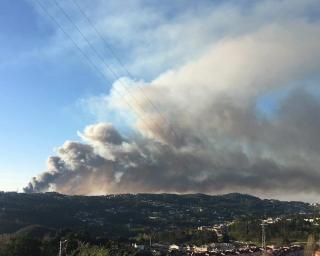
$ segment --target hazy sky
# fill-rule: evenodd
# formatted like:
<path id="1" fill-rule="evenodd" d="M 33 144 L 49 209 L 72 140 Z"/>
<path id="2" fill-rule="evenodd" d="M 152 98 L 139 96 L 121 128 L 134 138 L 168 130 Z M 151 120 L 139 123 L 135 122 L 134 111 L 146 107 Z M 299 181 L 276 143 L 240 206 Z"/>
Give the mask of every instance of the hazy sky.
<path id="1" fill-rule="evenodd" d="M 77 139 L 76 131 L 83 129 L 85 125 L 95 121 L 97 117 L 81 107 L 81 101 L 108 92 L 112 83 L 115 79 L 110 76 L 110 81 L 106 81 L 89 66 L 86 61 L 70 41 L 48 17 L 35 1 L 23 0 L 2 0 L 0 11 L 0 75 L 1 79 L 0 94 L 0 122 L 2 129 L 0 140 L 6 146 L 1 147 L 0 158 L 1 165 L 0 178 L 0 190 L 15 190 L 24 186 L 29 179 L 45 167 L 45 161 L 55 148 L 67 139 Z M 199 24 L 202 17 L 197 17 L 203 9 L 215 6 L 206 0 L 199 6 L 191 1 L 189 7 L 180 1 L 175 3 L 163 1 L 162 6 L 156 1 L 141 2 L 137 1 L 95 1 L 76 1 L 87 10 L 89 17 L 107 38 L 121 60 L 138 79 L 151 79 L 161 72 L 173 66 L 201 50 L 203 37 L 195 38 L 190 30 L 185 36 L 188 41 L 200 41 L 192 43 L 187 49 L 180 49 L 174 40 L 180 40 L 182 31 L 177 31 L 178 34 L 162 38 L 161 33 L 153 29 L 165 30 L 173 28 L 189 30 L 181 27 L 190 19 L 182 17 L 198 9 L 199 14 L 194 17 Z M 67 31 L 73 34 L 74 30 L 66 21 L 65 17 L 57 10 L 54 1 L 41 1 L 61 24 L 66 26 Z M 59 1 L 71 14 L 82 28 L 89 26 L 70 1 Z M 201 34 L 205 34 L 208 30 L 196 32 Z M 75 38 L 80 39 L 78 34 Z"/>
<path id="2" fill-rule="evenodd" d="M 318 87 L 320 60 L 319 31 L 320 1 L 303 1 L 297 0 L 275 1 L 120 1 L 76 0 L 108 43 L 107 47 L 88 23 L 73 1 L 39 0 L 46 11 L 52 16 L 106 77 L 102 76 L 90 66 L 72 42 L 51 19 L 36 0 L 2 0 L 0 4 L 0 142 L 0 190 L 16 190 L 26 186 L 30 179 L 46 170 L 57 172 L 55 168 L 46 167 L 47 158 L 51 155 L 62 155 L 69 146 L 65 141 L 78 141 L 82 145 L 96 145 L 94 132 L 102 130 L 87 130 L 79 135 L 88 125 L 103 122 L 111 123 L 125 137 L 130 137 L 130 145 L 137 145 L 143 153 L 153 155 L 149 148 L 145 153 L 143 139 L 166 142 L 167 134 L 157 134 L 135 117 L 127 103 L 135 104 L 130 97 L 124 103 L 115 93 L 117 86 L 141 87 L 176 129 L 182 142 L 174 144 L 182 152 L 196 150 L 199 165 L 193 167 L 198 174 L 182 173 L 187 179 L 167 187 L 166 180 L 154 190 L 155 184 L 149 180 L 157 179 L 144 173 L 139 177 L 146 183 L 139 184 L 125 176 L 126 171 L 116 171 L 109 175 L 116 177 L 112 184 L 99 190 L 82 191 L 66 189 L 67 180 L 51 180 L 49 188 L 68 193 L 91 193 L 122 192 L 113 188 L 115 182 L 121 187 L 120 179 L 124 175 L 126 187 L 133 186 L 127 192 L 147 191 L 196 192 L 216 193 L 220 191 L 252 192 L 259 195 L 274 196 L 269 189 L 274 185 L 279 198 L 289 198 L 283 190 L 294 191 L 301 198 L 308 198 L 304 193 L 311 193 L 314 199 L 319 192 L 311 181 L 318 182 L 317 155 L 320 151 L 317 145 L 319 91 Z M 284 176 L 296 176 L 281 191 L 279 181 L 261 182 L 259 175 L 243 174 L 242 169 L 263 169 L 261 162 L 275 165 L 267 175 L 283 174 L 274 179 L 283 182 Z M 134 91 L 143 107 L 137 110 L 148 118 L 153 117 L 153 111 L 142 99 L 138 91 Z M 104 59 L 99 58 L 68 19 L 72 20 Z M 131 74 L 130 78 L 117 79 L 129 76 L 109 51 L 109 45 Z M 191 183 L 186 185 L 190 179 L 199 183 L 206 179 L 219 182 L 212 187 Z M 221 158 L 221 153 L 227 158 L 237 159 L 236 164 Z M 103 153 L 93 146 L 95 153 L 105 159 Z M 207 162 L 211 154 L 218 158 L 212 163 Z M 62 160 L 67 163 L 71 159 L 69 155 Z M 157 126 L 167 126 L 162 122 L 156 122 Z M 103 165 L 103 172 L 111 167 Z M 307 180 L 300 179 L 304 172 Z M 105 64 L 114 71 L 112 75 Z M 216 168 L 212 176 L 210 168 Z M 240 153 L 246 157 L 241 161 Z M 60 7 L 69 15 L 65 16 Z M 208 143 L 203 145 L 204 137 Z M 169 169 L 174 167 L 162 166 Z"/>

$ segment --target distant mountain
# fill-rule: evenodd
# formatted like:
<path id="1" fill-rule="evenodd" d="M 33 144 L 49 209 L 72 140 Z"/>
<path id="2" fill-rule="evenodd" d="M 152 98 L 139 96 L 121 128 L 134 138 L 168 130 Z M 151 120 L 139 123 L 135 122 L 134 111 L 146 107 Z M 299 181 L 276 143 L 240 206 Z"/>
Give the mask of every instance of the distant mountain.
<path id="1" fill-rule="evenodd" d="M 262 199 L 249 195 L 234 193 L 230 194 L 213 196 L 202 194 L 131 194 L 96 196 L 71 196 L 55 193 L 29 194 L 0 192 L 0 233 L 13 233 L 23 228 L 22 232 L 47 232 L 48 230 L 68 228 L 77 229 L 85 228 L 98 232 L 115 235 L 127 234 L 141 228 L 159 230 L 166 228 L 171 229 L 178 227 L 195 227 L 203 225 L 211 225 L 241 218 L 261 218 L 288 215 L 305 214 L 312 214 L 313 208 L 310 204 L 301 202 L 290 202 Z"/>

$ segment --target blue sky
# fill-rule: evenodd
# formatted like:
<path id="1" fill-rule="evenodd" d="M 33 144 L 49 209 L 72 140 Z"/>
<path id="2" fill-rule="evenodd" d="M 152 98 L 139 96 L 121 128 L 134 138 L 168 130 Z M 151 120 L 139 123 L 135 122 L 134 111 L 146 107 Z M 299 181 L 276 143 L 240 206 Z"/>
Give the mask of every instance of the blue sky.
<path id="1" fill-rule="evenodd" d="M 0 190 L 15 190 L 24 186 L 30 178 L 45 169 L 46 158 L 54 153 L 54 149 L 67 140 L 78 140 L 77 131 L 82 130 L 86 125 L 99 121 L 117 122 L 113 112 L 102 116 L 90 103 L 92 99 L 103 97 L 107 94 L 116 78 L 106 72 L 108 82 L 93 70 L 70 41 L 45 14 L 35 1 L 29 0 L 14 1 L 10 0 L 1 0 L 0 7 L 0 139 L 2 143 L 0 150 Z M 202 55 L 208 48 L 226 38 L 230 38 L 256 30 L 269 23 L 285 23 L 294 19 L 302 19 L 311 20 L 319 18 L 316 1 L 308 1 L 304 4 L 299 1 L 281 1 L 277 3 L 270 1 L 225 1 L 222 5 L 220 1 L 189 1 L 187 5 L 185 1 L 128 1 L 96 1 L 77 1 L 84 9 L 98 29 L 112 46 L 115 52 L 137 80 L 150 81 L 163 72 L 191 61 Z M 90 28 L 71 1 L 58 1 L 99 51 L 105 56 L 105 60 L 121 77 L 124 73 L 110 54 L 106 52 L 103 44 Z M 80 36 L 55 5 L 53 0 L 41 1 L 46 8 L 92 59 L 102 68 L 101 64 Z M 269 115 L 276 104 L 274 99 L 283 96 L 283 91 L 263 97 L 257 106 Z"/>
<path id="2" fill-rule="evenodd" d="M 107 92 L 114 78 L 107 81 L 94 71 L 68 39 L 45 14 L 35 1 L 20 1 L 2 0 L 0 11 L 0 78 L 0 123 L 2 131 L 0 135 L 0 140 L 4 146 L 0 148 L 0 190 L 15 190 L 24 186 L 30 178 L 45 169 L 45 162 L 48 156 L 54 153 L 54 149 L 66 140 L 78 140 L 77 131 L 82 129 L 86 125 L 96 121 L 96 117 L 91 115 L 78 104 L 80 100 L 103 94 Z M 125 63 L 133 60 L 137 54 L 134 47 L 142 38 L 130 38 L 130 34 L 114 36 L 117 26 L 127 31 L 131 29 L 130 22 L 120 13 L 123 6 L 110 1 L 110 7 L 116 8 L 116 14 L 109 15 L 114 11 L 108 7 L 100 11 L 98 7 L 104 4 L 96 0 L 97 6 L 92 8 L 90 1 L 79 1 L 82 6 L 91 8 L 85 8 L 91 18 L 99 25 L 93 18 L 93 14 L 104 17 L 111 16 L 110 20 L 115 19 L 117 23 L 108 38 L 113 45 L 117 55 Z M 165 25 L 170 23 L 170 19 L 175 19 L 178 11 L 185 11 L 182 3 L 177 2 L 174 6 L 165 4 L 161 6 L 151 3 L 144 6 L 143 15 L 147 16 L 137 21 L 138 29 L 151 30 L 161 24 Z M 179 59 L 174 51 L 170 57 L 162 59 L 158 55 L 153 67 L 148 64 L 147 70 L 140 59 L 136 64 L 137 68 L 131 67 L 131 72 L 138 73 L 138 79 L 150 79 L 165 69 L 164 65 L 172 66 L 182 58 L 179 52 Z M 50 11 L 73 37 L 74 29 L 66 21 L 61 13 L 58 13 L 52 1 L 42 1 L 48 10 Z M 74 15 L 74 6 L 69 7 L 70 0 L 66 5 L 62 4 L 71 14 L 81 28 L 88 29 L 83 25 L 85 20 L 79 20 L 79 13 Z M 130 19 L 135 19 L 140 3 L 131 0 L 126 6 L 126 12 L 134 11 Z M 142 43 L 151 49 L 155 47 L 161 54 L 164 50 L 159 42 L 156 47 L 146 40 Z M 153 13 L 161 7 L 160 15 L 147 14 L 150 7 Z M 79 44 L 79 35 L 75 35 L 75 39 Z M 97 47 L 101 46 L 101 42 L 95 42 Z M 110 60 L 111 64 L 115 64 L 115 60 Z M 136 33 L 133 29 L 130 33 Z M 169 20 L 163 21 L 164 17 Z M 171 62 L 167 59 L 176 60 Z"/>
<path id="3" fill-rule="evenodd" d="M 0 140 L 4 146 L 0 150 L 0 190 L 15 190 L 24 186 L 30 178 L 45 168 L 46 158 L 53 153 L 55 147 L 62 144 L 66 140 L 78 139 L 76 132 L 96 119 L 88 115 L 81 109 L 76 106 L 79 99 L 101 94 L 107 92 L 111 81 L 106 81 L 91 69 L 84 59 L 55 25 L 39 8 L 34 1 L 15 1 L 3 0 L 1 4 L 0 13 L 0 52 L 1 56 L 0 63 L 0 119 L 1 131 Z M 68 44 L 67 49 L 55 49 L 59 38 L 61 44 Z"/>
<path id="4" fill-rule="evenodd" d="M 79 114 L 74 110 L 76 100 L 84 96 L 103 92 L 109 86 L 97 76 L 85 65 L 77 52 L 72 49 L 66 58 L 63 54 L 43 58 L 38 52 L 46 49 L 46 45 L 52 39 L 55 28 L 39 15 L 31 4 L 25 1 L 6 1 L 1 1 L 0 28 L 1 32 L 0 39 L 0 75 L 1 79 L 0 94 L 0 119 L 1 131 L 0 140 L 5 146 L 0 149 L 0 160 L 1 164 L 0 179 L 0 188 L 14 190 L 23 186 L 30 177 L 45 168 L 46 158 L 52 153 L 54 148 L 65 140 L 76 138 L 76 131 L 88 123 L 91 119 Z"/>

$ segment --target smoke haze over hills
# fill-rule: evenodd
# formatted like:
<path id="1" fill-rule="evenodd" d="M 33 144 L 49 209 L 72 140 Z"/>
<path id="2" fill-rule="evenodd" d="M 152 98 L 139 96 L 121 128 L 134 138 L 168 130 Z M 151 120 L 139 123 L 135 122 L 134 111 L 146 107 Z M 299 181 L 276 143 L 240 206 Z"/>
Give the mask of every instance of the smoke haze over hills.
<path id="1" fill-rule="evenodd" d="M 130 135 L 122 134 L 111 123 L 103 122 L 87 126 L 80 135 L 82 142 L 67 141 L 57 151 L 57 155 L 50 157 L 47 162 L 47 171 L 32 179 L 24 191 L 31 192 L 56 191 L 68 194 L 103 194 L 107 193 L 170 192 L 184 193 L 199 192 L 212 194 L 238 191 L 267 197 L 288 198 L 315 198 L 320 192 L 320 156 L 320 104 L 318 92 L 320 57 L 320 22 L 300 18 L 289 21 L 271 22 L 253 31 L 249 30 L 232 37 L 225 37 L 211 46 L 199 57 L 161 74 L 150 82 L 131 78 L 122 78 L 115 82 L 109 94 L 98 99 L 102 110 L 116 112 L 127 120 L 134 132 Z M 278 94 L 285 95 L 277 99 L 275 106 L 261 107 L 260 104 L 266 95 Z M 130 95 L 123 90 L 123 84 L 130 84 Z M 117 91 L 123 92 L 124 97 L 118 96 Z"/>

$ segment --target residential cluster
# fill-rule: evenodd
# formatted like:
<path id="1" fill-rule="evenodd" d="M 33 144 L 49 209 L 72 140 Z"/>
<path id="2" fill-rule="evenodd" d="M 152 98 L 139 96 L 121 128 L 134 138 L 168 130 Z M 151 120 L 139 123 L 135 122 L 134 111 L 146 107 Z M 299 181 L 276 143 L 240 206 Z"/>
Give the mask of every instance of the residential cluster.
<path id="1" fill-rule="evenodd" d="M 152 252 L 153 255 L 186 255 L 225 256 L 258 256 L 262 255 L 273 256 L 303 256 L 303 246 L 299 245 L 295 245 L 283 247 L 277 247 L 272 245 L 265 248 L 249 245 L 244 246 L 236 248 L 234 244 L 230 243 L 210 243 L 212 244 L 198 246 L 194 245 L 181 245 L 175 244 L 167 245 L 156 243 L 148 246 L 136 244 L 132 244 L 133 247 L 137 249 Z"/>

